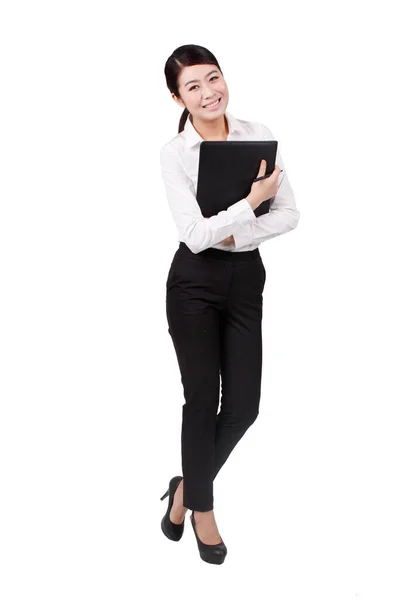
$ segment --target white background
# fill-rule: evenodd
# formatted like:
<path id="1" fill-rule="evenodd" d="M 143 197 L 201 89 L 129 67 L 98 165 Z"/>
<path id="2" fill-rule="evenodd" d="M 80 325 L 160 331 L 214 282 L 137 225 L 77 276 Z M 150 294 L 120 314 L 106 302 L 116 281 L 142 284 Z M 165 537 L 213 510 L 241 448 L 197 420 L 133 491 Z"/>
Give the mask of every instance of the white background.
<path id="1" fill-rule="evenodd" d="M 399 208 L 398 27 L 392 2 L 279 2 L 213 3 L 53 2 L 18 2 L 3 2 L 0 15 L 1 189 L 0 241 L 1 327 L 0 503 L 1 599 L 31 599 L 238 598 L 283 600 L 396 599 L 400 598 L 399 441 Z M 180 435 L 183 388 L 165 314 L 165 281 L 178 242 L 160 174 L 159 148 L 177 134 L 181 110 L 171 98 L 164 79 L 164 63 L 177 46 L 194 43 L 208 47 L 219 60 L 231 94 L 228 110 L 238 118 L 263 122 L 276 136 L 301 216 L 297 229 L 260 245 L 267 276 L 264 294 L 264 370 L 259 418 L 233 452 L 214 484 L 216 520 L 229 554 L 220 568 L 201 561 L 188 515 L 180 544 L 165 539 L 159 526 L 169 500 L 159 501 L 173 475 L 181 474 Z"/>

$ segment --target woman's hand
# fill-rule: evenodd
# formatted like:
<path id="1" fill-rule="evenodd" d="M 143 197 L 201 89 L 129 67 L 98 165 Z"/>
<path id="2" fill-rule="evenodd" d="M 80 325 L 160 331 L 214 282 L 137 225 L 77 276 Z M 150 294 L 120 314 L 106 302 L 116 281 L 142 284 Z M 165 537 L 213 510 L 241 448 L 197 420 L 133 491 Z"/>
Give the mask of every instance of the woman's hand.
<path id="1" fill-rule="evenodd" d="M 234 239 L 233 235 L 232 235 L 227 238 L 223 239 L 221 243 L 225 245 L 234 245 Z"/>
<path id="2" fill-rule="evenodd" d="M 226 238 L 219 243 L 221 243 L 228 246 L 230 245 L 234 245 L 234 239 L 233 235 L 232 235 L 227 238 Z M 207 219 L 210 217 L 206 217 Z"/>
<path id="3" fill-rule="evenodd" d="M 279 188 L 278 179 L 281 170 L 275 162 L 275 167 L 273 171 L 269 176 L 258 181 L 253 181 L 250 193 L 246 199 L 249 203 L 253 211 L 264 201 L 275 197 Z M 262 158 L 259 169 L 258 177 L 264 177 L 267 169 L 267 161 Z"/>

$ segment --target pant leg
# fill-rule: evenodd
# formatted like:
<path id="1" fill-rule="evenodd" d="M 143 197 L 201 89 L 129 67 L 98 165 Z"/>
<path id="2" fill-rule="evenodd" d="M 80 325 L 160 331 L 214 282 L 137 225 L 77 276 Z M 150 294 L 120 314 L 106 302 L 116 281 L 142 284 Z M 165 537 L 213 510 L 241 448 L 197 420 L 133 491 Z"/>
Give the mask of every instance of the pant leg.
<path id="1" fill-rule="evenodd" d="M 222 301 L 229 287 L 228 272 L 221 261 L 205 262 L 200 259 L 180 257 L 173 261 L 167 282 L 167 318 L 181 374 L 185 400 L 182 410 L 182 432 L 181 436 L 182 468 L 184 480 L 183 503 L 185 507 L 199 511 L 208 511 L 213 509 L 213 484 L 216 419 L 219 402 L 220 376 L 219 317 Z"/>
<path id="2" fill-rule="evenodd" d="M 236 445 L 250 426 L 258 417 L 261 389 L 262 365 L 262 311 L 263 301 L 262 294 L 265 283 L 265 269 L 261 259 L 245 263 L 236 263 L 234 267 L 228 305 L 220 320 L 220 346 L 222 391 L 221 396 L 221 407 L 216 419 L 215 458 L 214 479 Z"/>

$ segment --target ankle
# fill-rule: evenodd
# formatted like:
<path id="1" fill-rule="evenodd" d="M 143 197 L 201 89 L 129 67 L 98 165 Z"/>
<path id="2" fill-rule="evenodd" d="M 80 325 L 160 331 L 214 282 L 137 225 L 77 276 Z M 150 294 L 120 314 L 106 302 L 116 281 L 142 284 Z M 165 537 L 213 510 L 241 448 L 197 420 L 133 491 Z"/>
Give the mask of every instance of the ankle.
<path id="1" fill-rule="evenodd" d="M 214 517 L 214 512 L 212 508 L 211 510 L 207 511 L 198 511 L 194 510 L 193 512 L 195 519 L 200 520 L 206 520 L 213 519 Z"/>

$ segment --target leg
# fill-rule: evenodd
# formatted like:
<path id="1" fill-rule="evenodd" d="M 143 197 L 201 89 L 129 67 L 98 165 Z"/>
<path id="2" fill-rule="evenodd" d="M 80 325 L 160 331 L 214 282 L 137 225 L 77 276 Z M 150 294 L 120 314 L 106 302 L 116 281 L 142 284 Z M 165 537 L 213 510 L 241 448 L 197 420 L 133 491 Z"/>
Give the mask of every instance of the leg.
<path id="1" fill-rule="evenodd" d="M 183 484 L 183 507 L 205 512 L 213 509 L 213 483 L 216 416 L 219 402 L 220 377 L 219 370 L 219 311 L 213 301 L 213 290 L 200 284 L 207 275 L 206 268 L 197 262 L 180 263 L 171 276 L 167 290 L 167 314 L 169 329 L 174 345 L 181 374 L 185 400 L 182 410 L 182 432 L 181 436 Z"/>
<path id="2" fill-rule="evenodd" d="M 221 374 L 222 381 L 221 408 L 216 420 L 215 457 L 214 479 L 236 445 L 250 426 L 258 417 L 261 389 L 262 363 L 262 293 L 265 282 L 265 269 L 257 260 L 238 266 L 233 279 L 229 305 L 220 321 Z"/>

